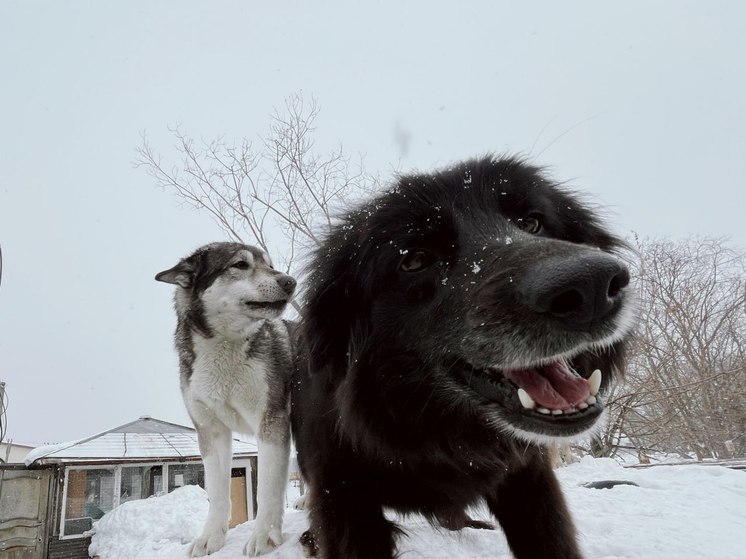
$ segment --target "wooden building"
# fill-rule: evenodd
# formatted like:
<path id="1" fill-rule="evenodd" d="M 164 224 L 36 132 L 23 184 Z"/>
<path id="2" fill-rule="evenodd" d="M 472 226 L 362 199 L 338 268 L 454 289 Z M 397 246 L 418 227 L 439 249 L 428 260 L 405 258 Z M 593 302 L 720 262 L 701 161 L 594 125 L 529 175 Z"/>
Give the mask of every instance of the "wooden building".
<path id="1" fill-rule="evenodd" d="M 144 416 L 135 421 L 87 438 L 61 444 L 38 447 L 26 455 L 25 464 L 0 465 L 0 559 L 68 559 L 87 558 L 91 530 L 95 521 L 111 510 L 128 501 L 162 495 L 184 485 L 204 485 L 204 472 L 194 429 Z M 256 445 L 234 439 L 231 492 L 232 500 L 231 527 L 255 517 L 257 457 Z"/>

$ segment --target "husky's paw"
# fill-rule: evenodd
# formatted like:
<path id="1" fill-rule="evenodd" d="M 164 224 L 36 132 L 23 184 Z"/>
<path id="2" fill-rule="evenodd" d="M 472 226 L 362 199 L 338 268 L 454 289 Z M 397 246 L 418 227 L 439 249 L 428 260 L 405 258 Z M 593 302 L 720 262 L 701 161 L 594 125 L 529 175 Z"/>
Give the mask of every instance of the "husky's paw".
<path id="1" fill-rule="evenodd" d="M 209 555 L 221 549 L 225 542 L 225 533 L 221 531 L 210 533 L 205 533 L 198 537 L 192 544 L 190 550 L 190 557 L 202 557 L 206 555 Z"/>
<path id="2" fill-rule="evenodd" d="M 282 538 L 281 531 L 273 527 L 268 529 L 257 529 L 249 540 L 244 549 L 244 554 L 249 556 L 254 557 L 268 553 L 272 551 L 282 543 Z"/>

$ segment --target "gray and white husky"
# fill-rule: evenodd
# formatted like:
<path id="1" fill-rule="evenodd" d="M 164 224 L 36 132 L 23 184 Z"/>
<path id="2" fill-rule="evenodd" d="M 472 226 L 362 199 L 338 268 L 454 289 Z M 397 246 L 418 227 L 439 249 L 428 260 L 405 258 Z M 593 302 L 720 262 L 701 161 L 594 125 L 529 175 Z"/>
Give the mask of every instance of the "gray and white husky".
<path id="1" fill-rule="evenodd" d="M 179 355 L 182 393 L 187 409 L 196 429 L 205 470 L 205 483 L 210 503 L 208 515 L 202 534 L 194 541 L 190 553 L 194 557 L 212 553 L 223 547 L 230 517 L 230 485 L 233 432 L 253 434 L 257 438 L 258 462 L 257 515 L 254 532 L 243 553 L 254 556 L 268 552 L 281 543 L 283 515 L 289 456 L 289 392 L 292 373 L 292 343 L 294 324 L 279 318 L 292 296 L 297 283 L 293 278 L 273 269 L 269 256 L 257 247 L 237 243 L 221 242 L 203 246 L 171 268 L 156 275 L 156 280 L 176 285 L 175 306 L 177 317 L 175 344 Z"/>

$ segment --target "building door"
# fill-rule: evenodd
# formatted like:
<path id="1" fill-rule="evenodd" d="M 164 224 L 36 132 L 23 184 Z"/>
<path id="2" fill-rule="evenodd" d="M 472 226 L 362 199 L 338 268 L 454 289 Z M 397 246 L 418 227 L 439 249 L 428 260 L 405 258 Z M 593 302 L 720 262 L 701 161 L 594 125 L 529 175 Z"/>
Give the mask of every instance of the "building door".
<path id="1" fill-rule="evenodd" d="M 0 559 L 45 559 L 48 534 L 47 514 L 51 492 L 52 470 L 33 470 L 0 468 Z"/>
<path id="2" fill-rule="evenodd" d="M 232 468 L 231 475 L 231 517 L 229 527 L 232 528 L 244 522 L 248 521 L 247 492 L 247 487 L 246 468 Z"/>

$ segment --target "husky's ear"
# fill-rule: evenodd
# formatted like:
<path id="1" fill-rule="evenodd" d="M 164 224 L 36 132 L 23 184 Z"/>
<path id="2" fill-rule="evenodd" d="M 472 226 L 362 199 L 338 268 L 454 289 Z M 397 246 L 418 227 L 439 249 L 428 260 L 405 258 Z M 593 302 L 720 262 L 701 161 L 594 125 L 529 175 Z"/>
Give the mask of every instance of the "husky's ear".
<path id="1" fill-rule="evenodd" d="M 182 260 L 175 266 L 159 273 L 155 276 L 154 280 L 177 285 L 185 289 L 191 288 L 193 284 L 194 274 L 194 266 L 189 262 L 185 260 Z"/>

